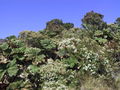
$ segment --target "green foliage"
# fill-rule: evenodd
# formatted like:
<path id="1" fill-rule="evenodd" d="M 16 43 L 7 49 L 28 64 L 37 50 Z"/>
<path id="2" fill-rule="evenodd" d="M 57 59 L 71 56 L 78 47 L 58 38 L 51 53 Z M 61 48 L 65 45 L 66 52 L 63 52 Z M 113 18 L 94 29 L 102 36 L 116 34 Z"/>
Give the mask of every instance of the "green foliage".
<path id="1" fill-rule="evenodd" d="M 19 37 L 19 39 L 23 40 L 28 46 L 36 47 L 39 48 L 40 46 L 40 40 L 44 39 L 46 36 L 41 34 L 42 33 L 30 31 L 22 31 L 24 32 L 20 32 Z"/>
<path id="2" fill-rule="evenodd" d="M 7 66 L 8 69 L 7 69 L 9 76 L 15 76 L 17 74 L 18 70 L 17 63 L 16 65 L 16 60 L 12 60 Z"/>
<path id="3" fill-rule="evenodd" d="M 72 23 L 64 23 L 64 27 L 68 30 L 74 27 L 74 24 Z"/>
<path id="4" fill-rule="evenodd" d="M 120 26 L 119 28 L 118 24 L 109 24 L 107 29 L 108 29 L 113 32 L 116 32 L 120 31 Z"/>
<path id="5" fill-rule="evenodd" d="M 115 22 L 117 24 L 120 26 L 120 17 L 118 17 Z"/>
<path id="6" fill-rule="evenodd" d="M 9 87 L 6 89 L 8 90 L 21 89 L 24 87 L 25 87 L 25 86 L 22 80 L 18 81 L 15 82 L 11 83 L 10 83 Z"/>
<path id="7" fill-rule="evenodd" d="M 82 20 L 82 24 L 83 22 L 82 26 L 87 29 L 96 30 L 104 30 L 102 29 L 106 28 L 107 24 L 103 21 L 103 18 L 104 16 L 100 14 L 93 11 L 89 12 L 84 16 L 84 18 Z"/>
<path id="8" fill-rule="evenodd" d="M 78 60 L 76 58 L 70 57 L 71 58 L 63 59 L 63 62 L 68 65 L 68 67 L 72 68 L 76 67 L 74 66 L 78 64 Z"/>
<path id="9" fill-rule="evenodd" d="M 54 19 L 52 20 L 48 22 L 47 21 L 46 28 L 46 34 L 51 37 L 55 36 L 61 33 L 63 29 L 64 29 L 62 20 L 56 19 Z"/>
<path id="10" fill-rule="evenodd" d="M 34 65 L 29 65 L 29 67 L 28 68 L 30 73 L 34 73 L 33 74 L 38 72 L 39 71 L 39 67 L 38 67 Z"/>
<path id="11" fill-rule="evenodd" d="M 9 45 L 6 43 L 2 43 L 4 44 L 0 45 L 0 47 L 3 51 L 4 50 L 8 49 Z"/>
<path id="12" fill-rule="evenodd" d="M 5 66 L 1 66 L 0 69 L 1 69 L 0 72 L 0 76 L 1 74 L 0 80 L 3 78 L 6 73 L 9 73 L 7 74 L 11 77 L 13 76 L 17 76 L 16 75 L 18 71 L 18 68 L 16 62 L 16 60 L 14 60 L 12 61 L 6 65 Z"/>
<path id="13" fill-rule="evenodd" d="M 62 56 L 63 54 L 66 55 L 66 54 L 70 56 L 71 54 L 70 53 L 76 53 L 77 52 L 76 46 L 78 45 L 78 43 L 80 43 L 80 39 L 77 39 L 77 38 L 67 38 L 67 39 L 65 39 L 60 42 L 59 42 L 58 48 L 60 52 L 59 52 L 59 55 L 61 53 Z M 62 54 L 62 53 L 64 53 Z M 65 54 L 65 53 L 67 53 Z"/>
<path id="14" fill-rule="evenodd" d="M 96 86 L 96 88 L 102 90 L 101 85 L 104 85 L 108 89 L 115 90 L 119 90 L 119 84 L 120 56 L 120 28 L 118 24 L 119 23 L 119 19 L 113 24 L 106 25 L 106 24 L 103 20 L 103 15 L 91 11 L 86 14 L 82 20 L 84 28 L 73 28 L 75 24 L 69 23 L 65 23 L 61 20 L 57 19 L 54 19 L 48 22 L 45 29 L 41 31 L 37 32 L 29 31 L 24 31 L 20 33 L 18 37 L 12 36 L 7 37 L 5 41 L 0 43 L 0 90 L 2 85 L 6 85 L 2 87 L 8 90 L 78 90 L 84 87 L 88 89 L 94 89 L 93 86 Z M 90 85 L 90 87 L 86 87 L 86 85 Z M 90 81 L 90 76 L 92 78 Z M 100 78 L 100 83 L 99 81 Z"/>
<path id="15" fill-rule="evenodd" d="M 99 38 L 95 38 L 95 40 L 99 42 L 101 44 L 105 44 L 107 41 L 107 39 Z"/>
<path id="16" fill-rule="evenodd" d="M 53 37 L 59 35 L 61 35 L 61 32 L 65 30 L 66 28 L 68 30 L 74 27 L 74 24 L 72 23 L 63 23 L 63 21 L 58 19 L 54 19 L 52 20 L 48 22 L 47 21 L 45 32 L 49 37 Z"/>
<path id="17" fill-rule="evenodd" d="M 26 46 L 24 42 L 20 40 L 14 39 L 13 41 L 13 39 L 5 43 L 3 43 L 0 47 L 0 53 L 1 51 L 0 55 L 1 59 L 0 64 L 0 78 L 1 82 L 5 83 L 7 81 L 6 85 L 7 84 L 11 84 L 10 85 L 11 88 L 13 88 L 13 86 L 11 86 L 15 84 L 15 82 L 17 83 L 16 79 L 17 80 L 19 78 L 28 78 L 29 75 L 36 72 L 37 74 L 38 70 L 38 69 L 36 65 L 37 65 L 43 61 L 44 61 L 44 57 L 45 57 L 44 55 L 40 55 L 41 50 L 39 48 L 27 47 Z M 26 74 L 24 77 L 23 73 L 27 73 Z M 30 82 L 31 79 L 27 80 Z M 6 76 L 7 78 L 7 79 L 5 78 Z"/>
<path id="18" fill-rule="evenodd" d="M 40 52 L 41 50 L 37 48 L 34 48 L 30 47 L 32 48 L 27 48 L 25 51 L 25 55 L 32 58 L 33 57 L 37 56 Z"/>
<path id="19" fill-rule="evenodd" d="M 100 43 L 98 44 L 102 44 L 101 45 L 106 43 L 106 42 L 114 40 L 116 36 L 115 37 L 115 32 L 112 32 L 114 31 L 107 29 L 102 30 L 104 31 L 96 30 L 94 34 L 94 39 L 98 42 Z"/>
<path id="20" fill-rule="evenodd" d="M 11 36 L 5 38 L 8 40 L 16 39 L 17 37 L 15 35 L 11 35 Z"/>
<path id="21" fill-rule="evenodd" d="M 0 80 L 1 80 L 6 72 L 6 70 L 4 70 L 1 66 L 0 69 Z"/>
<path id="22" fill-rule="evenodd" d="M 103 34 L 103 32 L 99 30 L 97 30 L 94 35 L 97 36 L 102 36 Z"/>
<path id="23" fill-rule="evenodd" d="M 45 40 L 41 40 L 40 43 L 42 48 L 46 50 L 52 50 L 56 48 L 56 46 L 52 41 L 48 39 L 43 39 Z"/>

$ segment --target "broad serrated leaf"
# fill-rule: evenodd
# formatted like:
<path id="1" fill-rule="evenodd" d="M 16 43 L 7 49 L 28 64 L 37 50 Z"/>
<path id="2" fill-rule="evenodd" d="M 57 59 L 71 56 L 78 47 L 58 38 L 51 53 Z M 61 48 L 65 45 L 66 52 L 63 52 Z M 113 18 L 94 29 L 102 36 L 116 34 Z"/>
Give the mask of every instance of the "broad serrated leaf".
<path id="1" fill-rule="evenodd" d="M 6 43 L 2 43 L 4 44 L 0 45 L 0 48 L 3 50 L 5 50 L 9 48 L 9 45 Z"/>
<path id="2" fill-rule="evenodd" d="M 36 57 L 35 61 L 39 61 L 37 62 L 44 60 L 45 56 L 46 55 L 40 55 Z"/>
<path id="3" fill-rule="evenodd" d="M 73 68 L 78 62 L 79 61 L 75 58 L 69 57 L 71 58 L 65 59 L 62 61 L 69 65 L 70 68 Z"/>
<path id="4" fill-rule="evenodd" d="M 99 43 L 102 44 L 103 42 L 103 44 L 107 42 L 107 39 L 100 38 L 96 38 L 96 41 L 97 39 Z"/>
<path id="5" fill-rule="evenodd" d="M 24 47 L 20 47 L 22 48 L 16 48 L 12 49 L 12 54 L 17 53 L 24 53 L 26 48 Z"/>
<path id="6" fill-rule="evenodd" d="M 35 73 L 39 71 L 39 67 L 38 67 L 34 65 L 30 65 L 28 68 L 31 73 Z"/>
<path id="7" fill-rule="evenodd" d="M 18 71 L 18 66 L 17 68 L 16 60 L 15 59 L 11 61 L 7 66 L 8 70 L 7 68 L 7 71 L 9 75 L 10 77 L 11 75 L 11 77 L 16 75 Z"/>
<path id="8" fill-rule="evenodd" d="M 11 83 L 10 84 L 7 88 L 7 90 L 21 90 L 22 87 L 24 87 L 25 84 L 23 80 L 19 80 Z M 23 89 L 23 90 L 24 90 L 25 89 Z"/>
<path id="9" fill-rule="evenodd" d="M 6 72 L 6 70 L 0 69 L 0 80 L 1 80 Z"/>
<path id="10" fill-rule="evenodd" d="M 10 77 L 11 75 L 11 77 L 16 75 L 18 71 L 18 69 L 17 65 L 16 65 L 9 67 L 7 70 L 8 73 Z"/>
<path id="11" fill-rule="evenodd" d="M 42 47 L 45 49 L 50 50 L 56 48 L 56 46 L 52 41 L 48 39 L 43 39 L 45 40 L 41 40 L 41 42 L 40 42 Z"/>
<path id="12" fill-rule="evenodd" d="M 38 48 L 34 48 L 30 47 L 32 48 L 27 48 L 25 52 L 25 55 L 31 57 L 33 57 L 37 55 L 41 50 Z"/>
<path id="13" fill-rule="evenodd" d="M 8 68 L 15 65 L 16 63 L 16 59 L 15 59 L 11 61 L 9 61 L 11 62 L 7 64 L 7 68 Z"/>
<path id="14" fill-rule="evenodd" d="M 24 60 L 25 59 L 24 55 L 20 54 L 16 54 L 18 55 L 14 55 L 13 58 L 19 60 Z"/>
<path id="15" fill-rule="evenodd" d="M 103 35 L 103 32 L 99 30 L 95 31 L 95 35 L 94 33 L 95 36 L 99 36 Z"/>
<path id="16" fill-rule="evenodd" d="M 25 44 L 23 41 L 19 40 L 11 40 L 12 44 L 13 44 L 18 47 L 22 47 L 26 45 Z"/>

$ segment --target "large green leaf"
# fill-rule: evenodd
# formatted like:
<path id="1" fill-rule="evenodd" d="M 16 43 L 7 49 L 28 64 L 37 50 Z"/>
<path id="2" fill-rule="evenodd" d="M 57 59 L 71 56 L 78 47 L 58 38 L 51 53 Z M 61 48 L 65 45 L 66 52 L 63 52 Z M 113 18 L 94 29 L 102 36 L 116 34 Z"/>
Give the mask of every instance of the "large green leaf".
<path id="1" fill-rule="evenodd" d="M 6 63 L 1 63 L 0 66 L 0 81 L 2 79 L 6 72 L 7 68 L 6 67 Z"/>
<path id="2" fill-rule="evenodd" d="M 20 88 L 24 87 L 25 83 L 23 80 L 18 80 L 20 81 L 16 81 L 11 83 L 10 84 L 7 88 L 7 90 L 23 90 Z"/>
<path id="3" fill-rule="evenodd" d="M 16 54 L 18 55 L 14 55 L 13 58 L 17 60 L 24 60 L 25 58 L 23 54 Z"/>
<path id="4" fill-rule="evenodd" d="M 7 72 L 8 71 L 9 76 L 11 76 L 11 77 L 16 75 L 18 71 L 17 65 L 15 65 L 13 66 L 9 68 L 8 68 Z"/>
<path id="5" fill-rule="evenodd" d="M 8 63 L 7 68 L 8 68 L 15 65 L 16 64 L 16 60 L 14 60 L 16 59 L 12 60 Z"/>
<path id="6" fill-rule="evenodd" d="M 2 79 L 6 71 L 7 70 L 0 69 L 0 81 Z"/>
<path id="7" fill-rule="evenodd" d="M 44 60 L 45 56 L 46 55 L 40 55 L 36 57 L 35 61 L 39 62 Z"/>
<path id="8" fill-rule="evenodd" d="M 95 36 L 99 36 L 103 35 L 103 32 L 99 30 L 95 31 L 95 35 L 94 33 Z"/>
<path id="9" fill-rule="evenodd" d="M 107 42 L 107 39 L 99 38 L 94 38 L 101 44 L 103 44 Z"/>
<path id="10" fill-rule="evenodd" d="M 69 65 L 70 68 L 73 68 L 78 62 L 79 61 L 75 58 L 73 57 L 71 57 L 67 59 L 64 59 L 64 61 L 62 61 Z"/>
<path id="11" fill-rule="evenodd" d="M 48 39 L 43 39 L 45 40 L 41 40 L 41 43 L 40 41 L 42 48 L 49 50 L 56 48 L 56 46 L 52 41 Z"/>
<path id="12" fill-rule="evenodd" d="M 4 50 L 8 49 L 9 45 L 6 43 L 2 43 L 4 44 L 0 45 L 0 47 L 3 51 Z"/>
<path id="13" fill-rule="evenodd" d="M 22 40 L 11 40 L 12 44 L 18 47 L 22 47 L 26 45 L 25 44 Z"/>
<path id="14" fill-rule="evenodd" d="M 16 60 L 15 59 L 11 61 L 7 66 L 8 70 L 7 68 L 7 71 L 9 75 L 10 77 L 11 75 L 11 77 L 16 75 L 18 71 L 18 66 L 17 68 Z"/>
<path id="15" fill-rule="evenodd" d="M 33 58 L 34 57 L 37 55 L 38 55 L 38 54 L 41 50 L 38 48 L 34 48 L 30 47 L 32 48 L 26 48 L 25 55 Z"/>
<path id="16" fill-rule="evenodd" d="M 24 47 L 20 47 L 22 48 L 13 48 L 12 50 L 12 54 L 17 53 L 24 53 L 26 48 Z"/>
<path id="17" fill-rule="evenodd" d="M 34 65 L 30 65 L 28 68 L 31 73 L 35 73 L 39 71 L 39 67 L 38 67 Z"/>

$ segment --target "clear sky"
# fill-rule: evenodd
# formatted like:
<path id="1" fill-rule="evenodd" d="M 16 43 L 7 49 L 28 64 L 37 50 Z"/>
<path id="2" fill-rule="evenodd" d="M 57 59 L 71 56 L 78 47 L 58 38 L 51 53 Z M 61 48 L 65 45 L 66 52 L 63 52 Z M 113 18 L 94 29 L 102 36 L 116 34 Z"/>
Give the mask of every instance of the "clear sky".
<path id="1" fill-rule="evenodd" d="M 80 27 L 81 21 L 81 20 L 87 11 L 88 12 L 92 10 L 99 13 L 103 14 L 105 16 L 104 19 L 107 23 L 111 23 L 114 22 L 117 17 L 120 17 L 120 0 L 0 0 L 0 38 L 2 38 L 6 37 L 10 35 L 18 35 L 19 33 L 20 32 L 24 30 L 31 30 L 36 31 L 44 29 L 45 27 L 46 22 L 52 19 L 57 18 L 61 19 L 65 22 L 70 22 L 74 23 L 76 27 Z"/>

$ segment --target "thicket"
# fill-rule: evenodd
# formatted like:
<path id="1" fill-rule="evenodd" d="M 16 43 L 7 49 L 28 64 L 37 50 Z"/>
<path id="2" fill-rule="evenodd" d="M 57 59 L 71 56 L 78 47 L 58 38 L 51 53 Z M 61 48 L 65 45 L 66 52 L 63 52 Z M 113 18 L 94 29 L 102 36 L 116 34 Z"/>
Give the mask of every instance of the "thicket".
<path id="1" fill-rule="evenodd" d="M 37 32 L 30 31 L 26 31 L 20 32 L 19 36 L 17 37 L 13 35 L 8 37 L 3 40 L 0 40 L 0 90 L 120 90 L 120 33 L 120 18 L 117 18 L 113 24 L 107 24 L 103 19 L 104 16 L 98 13 L 91 11 L 84 16 L 82 20 L 82 28 L 75 28 L 73 23 L 65 23 L 61 20 L 57 19 L 54 19 L 46 23 L 46 28 Z"/>

